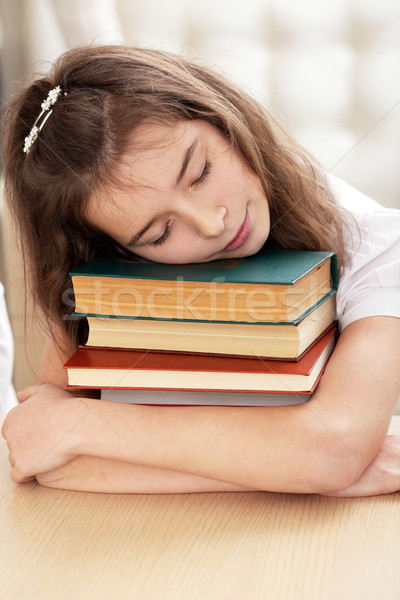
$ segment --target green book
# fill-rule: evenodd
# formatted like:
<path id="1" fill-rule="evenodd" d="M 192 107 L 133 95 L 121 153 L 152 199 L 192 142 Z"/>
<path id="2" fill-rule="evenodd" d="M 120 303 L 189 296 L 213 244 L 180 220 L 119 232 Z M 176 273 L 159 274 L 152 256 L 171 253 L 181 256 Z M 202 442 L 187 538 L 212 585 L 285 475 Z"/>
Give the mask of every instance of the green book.
<path id="1" fill-rule="evenodd" d="M 77 314 L 88 315 L 155 319 L 249 323 L 285 323 L 297 321 L 337 290 L 338 278 L 336 256 L 330 252 L 264 250 L 253 256 L 202 263 L 174 265 L 147 262 L 141 263 L 97 258 L 80 266 L 70 273 L 74 289 Z"/>

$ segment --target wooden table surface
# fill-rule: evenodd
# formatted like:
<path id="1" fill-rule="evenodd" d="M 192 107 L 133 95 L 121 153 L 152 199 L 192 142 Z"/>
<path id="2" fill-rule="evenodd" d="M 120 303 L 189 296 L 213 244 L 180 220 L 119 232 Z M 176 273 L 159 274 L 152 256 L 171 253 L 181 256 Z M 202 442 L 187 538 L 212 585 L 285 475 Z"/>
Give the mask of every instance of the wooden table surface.
<path id="1" fill-rule="evenodd" d="M 265 493 L 230 493 L 159 496 L 94 494 L 46 489 L 35 483 L 16 485 L 10 481 L 6 445 L 1 437 L 0 450 L 0 596 L 2 600 L 94 600 L 98 599 L 173 600 L 259 600 L 348 600 L 400 600 L 400 498 L 398 494 L 361 499 L 340 499 L 308 495 Z M 400 434 L 400 416 L 392 424 Z"/>

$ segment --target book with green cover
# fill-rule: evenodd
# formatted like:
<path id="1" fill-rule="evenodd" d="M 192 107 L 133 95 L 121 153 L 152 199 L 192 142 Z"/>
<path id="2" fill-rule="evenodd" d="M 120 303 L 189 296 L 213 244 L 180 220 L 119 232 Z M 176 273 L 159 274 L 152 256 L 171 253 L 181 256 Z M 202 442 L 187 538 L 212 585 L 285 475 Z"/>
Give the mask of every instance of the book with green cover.
<path id="1" fill-rule="evenodd" d="M 75 293 L 75 313 L 109 316 L 126 316 L 135 318 L 250 323 L 269 323 L 292 322 L 298 320 L 310 309 L 324 300 L 337 288 L 338 280 L 336 257 L 332 252 L 265 250 L 253 256 L 202 263 L 175 265 L 145 262 L 139 263 L 98 258 L 82 265 L 70 273 Z"/>

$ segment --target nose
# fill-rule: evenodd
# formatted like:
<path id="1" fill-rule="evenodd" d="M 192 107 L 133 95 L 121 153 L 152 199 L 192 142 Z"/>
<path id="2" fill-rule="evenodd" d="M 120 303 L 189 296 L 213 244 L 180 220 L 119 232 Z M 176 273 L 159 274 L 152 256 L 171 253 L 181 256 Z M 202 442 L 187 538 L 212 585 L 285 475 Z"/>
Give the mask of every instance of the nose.
<path id="1" fill-rule="evenodd" d="M 223 233 L 225 226 L 224 220 L 227 213 L 226 207 L 220 205 L 215 207 L 201 208 L 198 205 L 192 206 L 186 215 L 187 219 L 201 237 L 208 238 L 217 237 Z"/>

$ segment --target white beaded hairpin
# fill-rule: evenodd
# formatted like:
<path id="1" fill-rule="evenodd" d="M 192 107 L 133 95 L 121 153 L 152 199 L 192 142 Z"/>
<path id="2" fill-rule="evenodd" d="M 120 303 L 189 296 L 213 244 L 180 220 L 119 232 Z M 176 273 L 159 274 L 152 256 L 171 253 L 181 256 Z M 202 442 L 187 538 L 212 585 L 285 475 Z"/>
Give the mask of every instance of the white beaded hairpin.
<path id="1" fill-rule="evenodd" d="M 41 107 L 41 111 L 39 115 L 35 121 L 30 131 L 29 135 L 25 137 L 23 151 L 26 155 L 29 153 L 32 146 L 35 142 L 39 134 L 50 115 L 51 115 L 52 111 L 51 107 L 53 106 L 61 94 L 61 88 L 62 87 L 58 86 L 49 91 L 47 98 L 42 102 Z M 65 92 L 64 95 L 68 95 Z"/>

